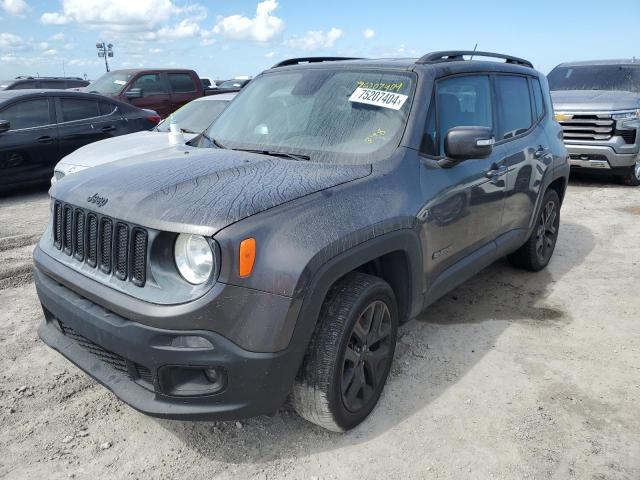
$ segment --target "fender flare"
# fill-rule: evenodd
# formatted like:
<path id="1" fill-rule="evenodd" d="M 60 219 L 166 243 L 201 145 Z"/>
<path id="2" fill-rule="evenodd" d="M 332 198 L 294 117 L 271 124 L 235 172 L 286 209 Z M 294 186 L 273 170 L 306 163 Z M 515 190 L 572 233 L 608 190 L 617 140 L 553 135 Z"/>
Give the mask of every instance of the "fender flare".
<path id="1" fill-rule="evenodd" d="M 302 275 L 300 282 L 305 282 L 304 288 L 296 288 L 298 295 L 294 297 L 294 302 L 299 308 L 292 308 L 290 314 L 298 316 L 289 345 L 291 360 L 295 363 L 297 372 L 301 363 L 317 324 L 321 307 L 331 286 L 339 279 L 356 268 L 374 259 L 386 254 L 397 251 L 403 252 L 407 257 L 408 266 L 410 270 L 411 282 L 409 306 L 409 318 L 422 311 L 425 279 L 422 273 L 423 265 L 421 243 L 417 232 L 409 228 L 404 228 L 379 235 L 345 250 L 334 256 L 322 264 L 306 283 Z"/>

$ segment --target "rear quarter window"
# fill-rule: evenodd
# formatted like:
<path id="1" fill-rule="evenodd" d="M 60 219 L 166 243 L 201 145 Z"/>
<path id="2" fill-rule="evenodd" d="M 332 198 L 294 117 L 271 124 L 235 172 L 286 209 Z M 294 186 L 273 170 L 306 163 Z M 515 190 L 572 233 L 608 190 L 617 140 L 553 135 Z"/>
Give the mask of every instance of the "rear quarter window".
<path id="1" fill-rule="evenodd" d="M 171 88 L 174 93 L 178 93 L 193 92 L 196 90 L 194 82 L 190 74 L 186 73 L 169 73 L 168 77 Z"/>

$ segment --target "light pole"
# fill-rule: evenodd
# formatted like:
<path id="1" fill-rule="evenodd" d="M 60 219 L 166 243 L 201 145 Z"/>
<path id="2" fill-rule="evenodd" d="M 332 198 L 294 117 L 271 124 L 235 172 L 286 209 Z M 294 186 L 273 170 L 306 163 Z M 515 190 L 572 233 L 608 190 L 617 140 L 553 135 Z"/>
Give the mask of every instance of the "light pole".
<path id="1" fill-rule="evenodd" d="M 98 57 L 103 57 L 105 61 L 106 72 L 110 72 L 107 58 L 114 56 L 113 48 L 113 44 L 110 43 L 107 45 L 103 42 L 99 43 L 96 43 L 96 47 L 98 50 Z"/>

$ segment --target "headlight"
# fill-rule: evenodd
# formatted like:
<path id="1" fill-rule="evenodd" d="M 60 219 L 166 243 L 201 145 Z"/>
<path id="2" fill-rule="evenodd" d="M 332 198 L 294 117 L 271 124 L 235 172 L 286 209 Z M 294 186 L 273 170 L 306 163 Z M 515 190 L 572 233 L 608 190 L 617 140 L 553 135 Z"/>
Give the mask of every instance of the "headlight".
<path id="1" fill-rule="evenodd" d="M 624 112 L 616 113 L 612 114 L 612 118 L 615 120 L 629 120 L 636 119 L 640 118 L 640 109 L 637 109 L 639 110 Z"/>
<path id="2" fill-rule="evenodd" d="M 180 234 L 177 238 L 175 243 L 174 250 L 175 263 L 180 273 L 185 280 L 192 284 L 202 284 L 210 277 L 214 267 L 214 254 L 208 242 L 203 236 L 186 234 Z"/>

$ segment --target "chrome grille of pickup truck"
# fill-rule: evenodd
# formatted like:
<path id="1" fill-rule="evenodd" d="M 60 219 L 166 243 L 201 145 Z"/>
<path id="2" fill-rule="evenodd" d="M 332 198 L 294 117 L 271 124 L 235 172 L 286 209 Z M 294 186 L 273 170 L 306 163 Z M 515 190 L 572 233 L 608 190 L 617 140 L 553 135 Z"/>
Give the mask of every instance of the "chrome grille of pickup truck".
<path id="1" fill-rule="evenodd" d="M 563 129 L 564 140 L 593 140 L 597 141 L 611 139 L 615 126 L 615 122 L 607 112 L 600 114 L 559 114 L 567 119 L 558 120 Z"/>
<path id="2" fill-rule="evenodd" d="M 53 216 L 53 242 L 55 247 L 63 253 L 69 256 L 80 265 L 84 263 L 92 268 L 99 268 L 103 273 L 113 275 L 121 281 L 130 281 L 140 287 L 144 286 L 146 280 L 147 250 L 147 231 L 139 227 L 132 227 L 128 224 L 94 212 L 86 212 L 82 209 L 55 200 Z"/>

